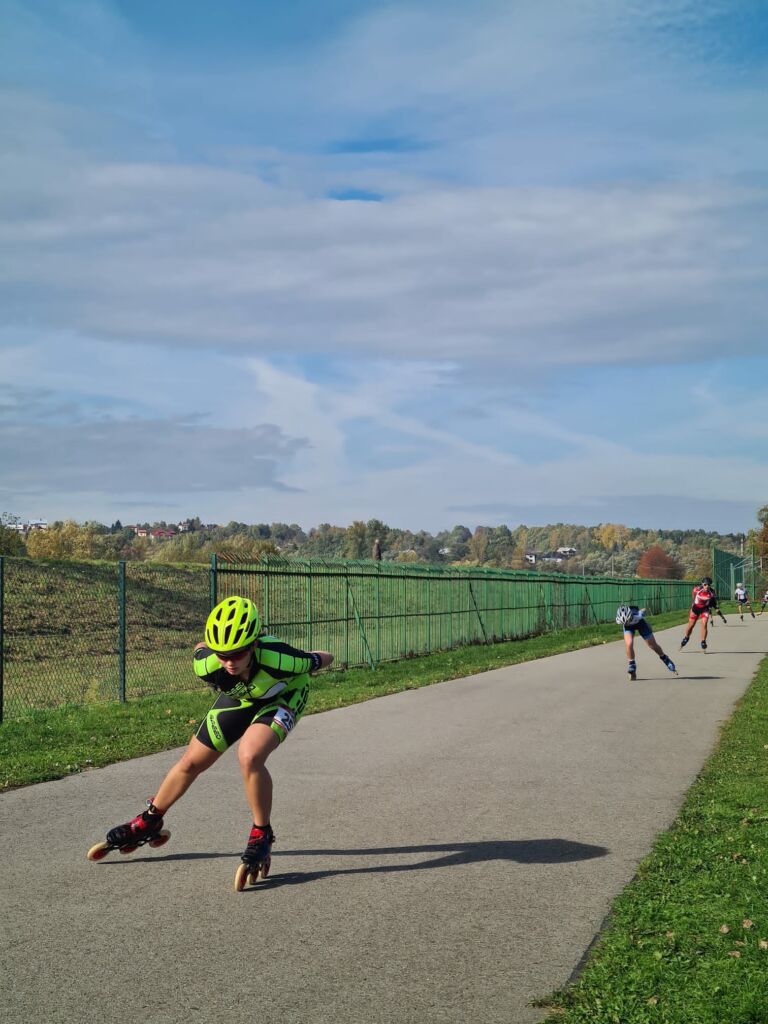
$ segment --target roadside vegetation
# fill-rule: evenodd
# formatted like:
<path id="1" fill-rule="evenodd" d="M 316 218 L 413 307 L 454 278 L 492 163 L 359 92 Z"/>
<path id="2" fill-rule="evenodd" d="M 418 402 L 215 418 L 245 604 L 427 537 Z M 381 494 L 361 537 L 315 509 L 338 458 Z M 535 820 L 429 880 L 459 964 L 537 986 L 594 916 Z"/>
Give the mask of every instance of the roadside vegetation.
<path id="1" fill-rule="evenodd" d="M 614 903 L 607 927 L 575 984 L 542 1004 L 550 1009 L 546 1024 L 764 1024 L 768 1019 L 768 688 L 768 658 L 725 727 L 716 750 L 694 784 L 672 829 L 660 836 L 632 882 Z"/>

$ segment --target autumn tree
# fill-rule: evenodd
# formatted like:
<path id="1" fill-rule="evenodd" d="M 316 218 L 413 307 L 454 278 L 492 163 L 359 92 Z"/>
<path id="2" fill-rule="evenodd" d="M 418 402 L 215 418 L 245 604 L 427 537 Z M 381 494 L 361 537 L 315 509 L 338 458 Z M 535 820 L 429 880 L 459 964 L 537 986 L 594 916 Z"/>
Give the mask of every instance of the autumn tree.
<path id="1" fill-rule="evenodd" d="M 757 519 L 761 524 L 761 528 L 757 533 L 756 540 L 757 556 L 764 558 L 768 557 L 768 505 L 760 508 L 757 513 Z"/>
<path id="2" fill-rule="evenodd" d="M 366 559 L 370 557 L 370 548 L 366 524 L 361 521 L 355 521 L 347 528 L 346 533 L 344 549 L 344 557 L 357 560 L 362 559 Z"/>
<path id="3" fill-rule="evenodd" d="M 471 561 L 478 565 L 483 565 L 486 560 L 490 540 L 488 528 L 479 526 L 476 529 L 469 542 L 468 549 L 468 555 Z"/>
<path id="4" fill-rule="evenodd" d="M 653 579 L 683 579 L 684 575 L 683 567 L 674 558 L 669 555 L 659 545 L 653 545 L 644 552 L 637 563 L 637 574 L 640 578 Z"/>

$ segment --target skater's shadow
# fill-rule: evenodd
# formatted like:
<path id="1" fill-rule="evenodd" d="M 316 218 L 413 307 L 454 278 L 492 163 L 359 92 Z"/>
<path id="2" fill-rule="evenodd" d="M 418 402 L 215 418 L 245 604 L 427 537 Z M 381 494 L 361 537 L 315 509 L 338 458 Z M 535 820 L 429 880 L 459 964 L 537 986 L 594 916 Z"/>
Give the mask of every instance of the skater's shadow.
<path id="1" fill-rule="evenodd" d="M 310 872 L 287 872 L 269 879 L 270 885 L 298 884 L 323 878 L 346 874 L 390 873 L 465 865 L 496 860 L 514 861 L 518 863 L 555 864 L 590 859 L 607 855 L 608 848 L 556 838 L 525 840 L 493 840 L 474 842 L 352 849 L 272 850 L 273 866 L 276 857 L 320 857 L 333 860 L 343 856 L 364 857 L 411 856 L 415 854 L 431 855 L 427 859 L 402 864 L 384 864 Z M 191 852 L 129 857 L 104 861 L 105 865 L 148 862 L 185 861 L 201 859 L 240 858 L 240 852 Z"/>
<path id="2" fill-rule="evenodd" d="M 713 675 L 700 675 L 682 674 L 679 675 L 679 680 L 695 681 L 714 680 L 720 680 L 724 677 Z"/>
<path id="3" fill-rule="evenodd" d="M 287 885 L 294 885 L 342 875 L 377 874 L 388 874 L 446 867 L 457 867 L 494 860 L 511 861 L 522 864 L 559 864 L 605 856 L 610 851 L 605 847 L 554 838 L 512 841 L 492 840 L 481 842 L 454 843 L 342 850 L 338 849 L 324 849 L 273 851 L 273 870 L 276 856 L 318 857 L 332 861 L 344 856 L 369 857 L 381 858 L 399 856 L 428 855 L 427 859 L 391 864 L 380 864 L 312 871 L 288 871 L 271 876 L 267 884 L 272 888 Z"/>

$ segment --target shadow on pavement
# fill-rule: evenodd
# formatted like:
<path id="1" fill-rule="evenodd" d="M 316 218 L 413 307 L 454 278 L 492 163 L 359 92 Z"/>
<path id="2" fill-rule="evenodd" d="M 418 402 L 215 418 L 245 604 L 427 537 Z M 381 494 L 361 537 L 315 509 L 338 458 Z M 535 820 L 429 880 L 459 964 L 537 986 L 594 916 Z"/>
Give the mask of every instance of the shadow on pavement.
<path id="1" fill-rule="evenodd" d="M 473 842 L 343 850 L 329 849 L 273 851 L 273 869 L 276 856 L 317 856 L 332 861 L 340 856 L 366 857 L 423 854 L 430 855 L 429 859 L 403 864 L 377 865 L 315 871 L 289 871 L 270 876 L 265 887 L 273 888 L 283 885 L 293 885 L 341 875 L 408 872 L 418 870 L 458 866 L 495 860 L 502 860 L 534 864 L 558 864 L 604 856 L 609 853 L 608 848 L 555 838 L 547 839 Z"/>
<path id="2" fill-rule="evenodd" d="M 270 887 L 282 884 L 294 884 L 344 874 L 387 873 L 453 866 L 496 860 L 507 860 L 519 863 L 554 864 L 590 859 L 607 855 L 608 848 L 556 838 L 523 840 L 494 840 L 475 842 L 345 849 L 273 850 L 272 859 L 286 856 L 307 857 L 315 856 L 332 860 L 345 856 L 366 857 L 422 854 L 429 855 L 429 859 L 407 864 L 369 866 L 313 872 L 288 872 L 269 878 Z M 100 866 L 113 866 L 123 864 L 225 858 L 239 858 L 241 853 L 203 852 L 191 852 L 139 857 L 132 855 L 103 861 Z"/>

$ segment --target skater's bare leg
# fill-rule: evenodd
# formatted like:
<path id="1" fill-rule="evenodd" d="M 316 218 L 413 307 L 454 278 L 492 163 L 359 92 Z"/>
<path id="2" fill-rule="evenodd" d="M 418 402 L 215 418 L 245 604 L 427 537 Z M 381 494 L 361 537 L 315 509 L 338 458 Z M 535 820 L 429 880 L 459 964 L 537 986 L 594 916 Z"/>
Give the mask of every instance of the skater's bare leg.
<path id="1" fill-rule="evenodd" d="M 645 640 L 650 649 L 656 653 L 659 657 L 663 657 L 664 653 L 662 649 L 658 644 L 654 637 L 651 637 Z"/>
<path id="2" fill-rule="evenodd" d="M 627 657 L 628 661 L 635 661 L 634 640 L 634 633 L 630 632 L 624 632 L 624 639 Z"/>
<path id="3" fill-rule="evenodd" d="M 270 825 L 273 789 L 272 778 L 266 766 L 266 761 L 270 754 L 279 746 L 280 740 L 272 728 L 261 723 L 255 723 L 248 728 L 239 743 L 238 757 L 247 800 L 253 816 L 253 822 L 257 825 Z"/>
<path id="4" fill-rule="evenodd" d="M 215 763 L 222 754 L 208 747 L 195 737 L 192 737 L 189 746 L 178 762 L 170 769 L 153 799 L 153 804 L 164 813 L 183 795 L 200 774 Z"/>

